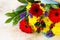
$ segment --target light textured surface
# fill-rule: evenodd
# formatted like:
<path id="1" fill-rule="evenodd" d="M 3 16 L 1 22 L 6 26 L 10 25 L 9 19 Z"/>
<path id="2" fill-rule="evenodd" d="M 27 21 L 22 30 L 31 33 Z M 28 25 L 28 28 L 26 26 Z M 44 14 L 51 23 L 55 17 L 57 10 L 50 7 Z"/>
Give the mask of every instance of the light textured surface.
<path id="1" fill-rule="evenodd" d="M 49 38 L 49 39 L 44 36 L 41 34 L 33 33 L 35 34 L 28 34 L 24 33 L 19 30 L 18 25 L 17 25 L 14 27 L 13 28 L 12 23 L 6 24 L 4 23 L 5 21 L 8 17 L 5 16 L 5 13 L 12 10 L 16 8 L 20 5 L 23 5 L 16 0 L 0 0 L 0 40 L 60 40 L 60 36 L 55 36 L 51 38 Z"/>

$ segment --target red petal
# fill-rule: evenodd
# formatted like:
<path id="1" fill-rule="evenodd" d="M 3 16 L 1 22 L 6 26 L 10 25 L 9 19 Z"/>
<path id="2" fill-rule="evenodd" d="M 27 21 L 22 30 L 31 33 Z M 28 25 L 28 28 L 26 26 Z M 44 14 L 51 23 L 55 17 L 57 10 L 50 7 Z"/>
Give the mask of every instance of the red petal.
<path id="1" fill-rule="evenodd" d="M 26 21 L 26 19 L 23 19 L 22 22 L 21 20 L 19 26 L 20 24 L 19 28 L 22 29 L 20 30 L 26 33 L 32 33 L 33 31 L 31 27 Z M 27 29 L 26 27 L 27 25 Z"/>

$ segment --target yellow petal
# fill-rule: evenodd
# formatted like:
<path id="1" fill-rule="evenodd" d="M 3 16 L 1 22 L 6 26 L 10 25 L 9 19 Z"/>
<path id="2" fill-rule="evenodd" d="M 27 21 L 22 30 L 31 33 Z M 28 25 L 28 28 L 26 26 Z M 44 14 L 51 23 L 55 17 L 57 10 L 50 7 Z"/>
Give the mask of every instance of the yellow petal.
<path id="1" fill-rule="evenodd" d="M 28 11 L 31 6 L 31 3 L 29 1 L 28 4 L 26 7 L 26 8 Z"/>
<path id="2" fill-rule="evenodd" d="M 29 20 L 29 24 L 31 25 L 35 32 L 37 30 L 35 26 L 34 25 L 37 21 L 37 17 L 33 16 L 31 19 L 30 16 L 28 16 Z"/>
<path id="3" fill-rule="evenodd" d="M 49 32 L 49 28 L 52 23 L 49 19 L 50 18 L 47 17 L 43 18 L 43 19 L 46 25 L 46 28 L 44 28 L 43 32 L 45 32 L 45 34 L 48 30 Z"/>
<path id="4" fill-rule="evenodd" d="M 60 22 L 58 23 L 56 23 L 52 30 L 52 32 L 56 35 L 60 35 Z"/>
<path id="5" fill-rule="evenodd" d="M 29 22 L 32 26 L 33 25 L 37 22 L 37 17 L 33 16 L 31 19 L 29 15 L 28 17 L 29 18 Z"/>
<path id="6" fill-rule="evenodd" d="M 40 6 L 40 7 L 43 11 L 44 13 L 46 10 L 44 8 Z"/>

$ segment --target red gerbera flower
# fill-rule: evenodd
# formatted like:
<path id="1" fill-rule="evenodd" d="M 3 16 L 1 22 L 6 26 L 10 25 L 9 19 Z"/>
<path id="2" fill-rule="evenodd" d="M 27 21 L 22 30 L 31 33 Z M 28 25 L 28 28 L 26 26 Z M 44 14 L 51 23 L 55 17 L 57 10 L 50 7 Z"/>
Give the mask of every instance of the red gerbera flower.
<path id="1" fill-rule="evenodd" d="M 33 15 L 37 17 L 41 15 L 43 12 L 41 8 L 40 10 L 40 5 L 36 3 L 34 4 L 32 4 L 30 9 L 29 12 Z"/>
<path id="2" fill-rule="evenodd" d="M 26 22 L 26 19 L 24 19 L 21 21 L 20 22 L 19 28 L 22 29 L 20 30 L 26 33 L 32 33 L 33 31 L 30 25 L 28 25 L 30 24 Z"/>
<path id="3" fill-rule="evenodd" d="M 57 23 L 55 22 L 60 22 L 60 8 L 58 9 L 51 9 L 49 13 L 49 18 L 52 22 Z"/>

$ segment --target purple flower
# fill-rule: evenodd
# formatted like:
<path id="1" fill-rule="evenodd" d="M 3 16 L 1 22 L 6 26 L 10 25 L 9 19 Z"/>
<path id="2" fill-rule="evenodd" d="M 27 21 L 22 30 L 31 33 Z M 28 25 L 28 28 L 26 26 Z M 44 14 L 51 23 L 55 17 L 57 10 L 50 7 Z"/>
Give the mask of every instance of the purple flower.
<path id="1" fill-rule="evenodd" d="M 39 5 L 44 6 L 44 4 L 42 3 Z"/>
<path id="2" fill-rule="evenodd" d="M 34 15 L 30 14 L 30 18 L 34 17 L 32 16 Z"/>
<path id="3" fill-rule="evenodd" d="M 48 16 L 48 12 L 45 12 L 44 15 L 47 16 Z"/>
<path id="4" fill-rule="evenodd" d="M 46 37 L 50 37 L 49 38 L 54 36 L 53 32 L 50 30 L 49 30 L 46 35 Z"/>
<path id="5" fill-rule="evenodd" d="M 26 16 L 26 12 L 22 12 L 20 15 L 20 18 L 22 18 Z"/>

